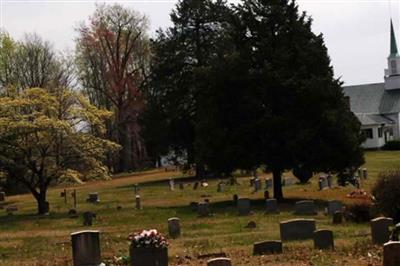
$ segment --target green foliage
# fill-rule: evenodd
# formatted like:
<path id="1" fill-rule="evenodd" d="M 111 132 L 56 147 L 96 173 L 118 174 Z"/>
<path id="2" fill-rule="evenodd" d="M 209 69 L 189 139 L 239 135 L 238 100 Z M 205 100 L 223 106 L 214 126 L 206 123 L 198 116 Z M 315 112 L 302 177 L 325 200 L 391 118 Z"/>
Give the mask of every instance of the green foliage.
<path id="1" fill-rule="evenodd" d="M 400 170 L 393 170 L 380 173 L 378 179 L 376 183 L 372 189 L 372 193 L 375 198 L 376 206 L 378 211 L 385 215 L 394 219 L 396 223 L 400 222 Z"/>
<path id="2" fill-rule="evenodd" d="M 384 150 L 400 150 L 400 140 L 390 140 L 392 141 L 388 141 L 382 148 Z"/>
<path id="3" fill-rule="evenodd" d="M 58 89 L 53 92 L 38 88 L 33 88 L 19 92 L 12 90 L 8 90 L 4 97 L 0 97 L 0 171 L 5 172 L 8 178 L 14 179 L 24 185 L 31 192 L 38 202 L 40 215 L 44 212 L 42 204 L 46 201 L 46 192 L 49 185 L 56 182 L 65 182 L 66 180 L 79 181 L 92 177 L 95 171 L 97 178 L 108 178 L 108 172 L 104 170 L 103 161 L 107 152 L 117 150 L 119 145 L 93 135 L 92 131 L 105 132 L 104 121 L 110 117 L 111 113 L 104 110 L 100 110 L 89 104 L 83 96 L 69 89 Z"/>

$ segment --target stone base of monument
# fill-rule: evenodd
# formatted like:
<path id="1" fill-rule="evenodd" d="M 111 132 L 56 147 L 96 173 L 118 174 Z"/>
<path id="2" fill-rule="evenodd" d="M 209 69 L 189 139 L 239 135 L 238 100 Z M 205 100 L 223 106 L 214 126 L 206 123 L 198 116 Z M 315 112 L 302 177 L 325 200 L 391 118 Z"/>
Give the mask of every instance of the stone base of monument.
<path id="1" fill-rule="evenodd" d="M 130 265 L 133 266 L 168 266 L 168 249 L 166 248 L 158 248 L 136 247 L 132 247 L 131 245 L 130 250 Z"/>

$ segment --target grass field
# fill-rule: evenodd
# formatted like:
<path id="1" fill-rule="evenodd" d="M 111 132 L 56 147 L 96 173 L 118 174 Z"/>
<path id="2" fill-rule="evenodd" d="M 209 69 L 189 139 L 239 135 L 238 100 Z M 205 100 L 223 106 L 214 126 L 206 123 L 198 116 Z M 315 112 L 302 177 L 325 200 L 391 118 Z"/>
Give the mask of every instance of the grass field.
<path id="1" fill-rule="evenodd" d="M 68 188 L 68 203 L 64 205 L 64 199 L 59 196 L 64 187 L 54 188 L 49 191 L 51 214 L 43 217 L 36 216 L 36 203 L 30 194 L 7 197 L 7 204 L 18 206 L 19 212 L 9 217 L 4 211 L 0 211 L 0 265 L 71 265 L 70 233 L 88 228 L 82 226 L 82 219 L 70 219 L 67 213 L 72 207 L 71 190 L 76 188 L 78 197 L 78 212 L 93 211 L 98 215 L 91 229 L 101 230 L 102 258 L 108 262 L 115 256 L 127 255 L 129 243 L 126 239 L 130 232 L 153 228 L 157 229 L 163 233 L 167 234 L 167 218 L 180 217 L 182 227 L 182 236 L 175 240 L 170 240 L 169 254 L 171 265 L 206 265 L 206 259 L 198 259 L 199 255 L 224 251 L 233 261 L 233 265 L 381 265 L 382 247 L 370 245 L 369 225 L 346 222 L 340 225 L 332 225 L 330 217 L 323 214 L 325 200 L 340 199 L 348 204 L 354 201 L 344 196 L 353 188 L 338 188 L 322 191 L 317 190 L 317 178 L 313 178 L 311 184 L 284 187 L 285 202 L 280 205 L 280 214 L 272 215 L 264 215 L 263 191 L 252 194 L 248 182 L 249 177 L 237 178 L 241 185 L 227 186 L 223 193 L 218 193 L 216 188 L 218 180 L 210 180 L 208 188 L 192 189 L 192 180 L 186 178 L 184 190 L 168 191 L 168 177 L 184 178 L 181 173 L 153 170 L 107 181 L 95 182 Z M 314 250 L 312 241 L 296 241 L 284 243 L 284 255 L 252 256 L 252 244 L 257 241 L 279 239 L 279 221 L 300 217 L 292 214 L 294 201 L 308 198 L 317 200 L 319 212 L 315 217 L 318 229 L 330 229 L 334 231 L 335 243 L 335 251 L 323 252 Z M 387 169 L 400 167 L 400 152 L 379 152 L 366 152 L 366 163 L 369 173 L 369 179 L 362 184 L 363 188 L 370 189 L 379 172 Z M 206 218 L 198 218 L 188 205 L 193 201 L 202 201 L 205 194 L 209 195 L 213 216 Z M 252 199 L 253 214 L 246 217 L 238 217 L 232 198 L 233 194 Z M 134 183 L 139 183 L 143 209 L 135 210 Z M 97 205 L 87 204 L 85 200 L 89 192 L 99 192 L 101 203 Z M 249 221 L 255 221 L 258 226 L 254 229 L 244 228 Z M 122 210 L 117 210 L 116 206 L 122 206 Z"/>

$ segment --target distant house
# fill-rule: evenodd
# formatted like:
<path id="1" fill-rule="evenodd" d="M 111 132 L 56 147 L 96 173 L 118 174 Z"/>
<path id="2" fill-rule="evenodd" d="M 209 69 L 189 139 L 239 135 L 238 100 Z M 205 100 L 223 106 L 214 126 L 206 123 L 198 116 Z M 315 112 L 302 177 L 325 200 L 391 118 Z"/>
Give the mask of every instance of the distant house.
<path id="1" fill-rule="evenodd" d="M 350 107 L 361 123 L 363 132 L 367 138 L 362 147 L 372 149 L 381 148 L 387 141 L 400 138 L 400 56 L 398 52 L 396 40 L 392 22 L 391 23 L 391 45 L 390 54 L 388 58 L 388 69 L 385 69 L 384 83 L 368 84 L 364 85 L 348 86 L 344 87 L 344 94 L 349 97 L 350 103 Z"/>

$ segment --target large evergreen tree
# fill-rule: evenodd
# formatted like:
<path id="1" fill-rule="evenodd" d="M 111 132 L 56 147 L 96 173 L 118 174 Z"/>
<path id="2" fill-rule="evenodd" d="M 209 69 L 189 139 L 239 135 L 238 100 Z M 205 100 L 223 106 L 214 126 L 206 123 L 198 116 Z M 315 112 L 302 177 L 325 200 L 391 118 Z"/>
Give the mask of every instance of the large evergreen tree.
<path id="1" fill-rule="evenodd" d="M 296 1 L 282 0 L 249 0 L 243 2 L 236 9 L 236 18 L 232 22 L 228 37 L 235 46 L 234 50 L 226 54 L 223 60 L 214 61 L 206 75 L 209 77 L 205 85 L 208 89 L 203 90 L 203 98 L 209 100 L 203 102 L 204 119 L 199 123 L 201 135 L 197 138 L 198 147 L 203 147 L 200 157 L 211 167 L 227 174 L 236 167 L 265 165 L 273 172 L 274 186 L 274 198 L 283 199 L 281 180 L 282 171 L 294 169 L 298 172 L 329 171 L 340 171 L 347 167 L 360 165 L 363 161 L 363 154 L 360 145 L 362 141 L 359 122 L 347 107 L 340 80 L 335 79 L 333 71 L 322 36 L 314 34 L 311 29 L 312 20 L 304 13 L 299 13 Z"/>

